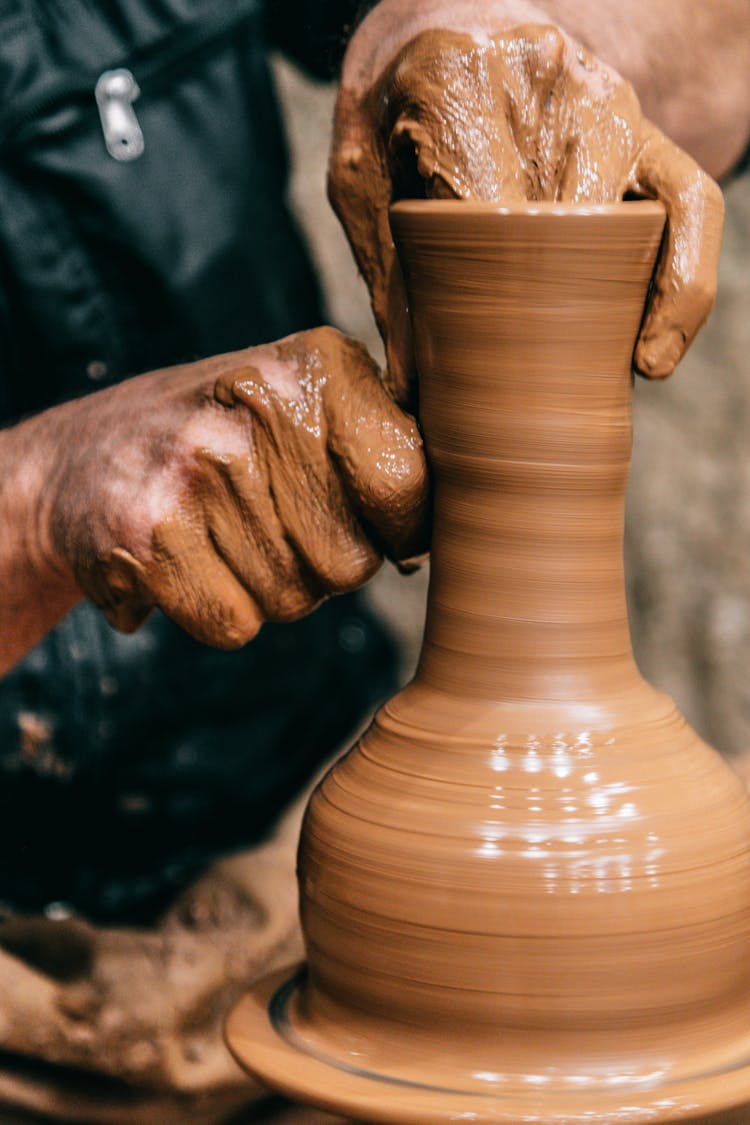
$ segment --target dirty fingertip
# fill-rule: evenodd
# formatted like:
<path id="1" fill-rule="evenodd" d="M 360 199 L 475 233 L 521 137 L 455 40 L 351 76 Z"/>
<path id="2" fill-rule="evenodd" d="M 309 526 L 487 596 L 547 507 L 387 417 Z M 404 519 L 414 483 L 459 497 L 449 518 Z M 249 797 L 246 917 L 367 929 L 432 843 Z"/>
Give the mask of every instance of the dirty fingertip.
<path id="1" fill-rule="evenodd" d="M 221 604 L 221 611 L 214 614 L 205 611 L 188 630 L 198 640 L 224 650 L 233 650 L 243 647 L 257 636 L 264 622 L 264 617 L 252 596 L 244 593 L 233 598 L 228 592 Z"/>
<path id="2" fill-rule="evenodd" d="M 673 328 L 662 331 L 647 329 L 640 337 L 635 351 L 634 366 L 639 373 L 651 379 L 663 379 L 671 375 L 681 359 L 686 349 L 685 335 L 679 330 Z"/>
<path id="3" fill-rule="evenodd" d="M 217 379 L 214 386 L 214 398 L 224 406 L 235 406 L 237 402 L 248 403 L 257 399 L 258 386 L 263 383 L 262 376 L 258 368 L 250 365 L 239 370 L 235 369 L 222 373 Z"/>

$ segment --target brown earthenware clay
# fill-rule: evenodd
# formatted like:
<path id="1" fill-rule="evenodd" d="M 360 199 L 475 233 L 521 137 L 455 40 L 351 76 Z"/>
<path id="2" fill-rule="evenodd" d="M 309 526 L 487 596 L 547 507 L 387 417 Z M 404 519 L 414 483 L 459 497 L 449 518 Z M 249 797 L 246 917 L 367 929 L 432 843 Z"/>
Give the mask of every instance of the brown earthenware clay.
<path id="1" fill-rule="evenodd" d="M 434 528 L 427 626 L 418 674 L 379 714 L 357 747 L 328 774 L 309 804 L 300 847 L 299 879 L 308 971 L 266 982 L 229 1017 L 229 1041 L 237 1057 L 261 1079 L 303 1100 L 373 1122 L 584 1123 L 747 1122 L 750 1106 L 750 808 L 743 785 L 717 753 L 700 742 L 669 699 L 643 681 L 633 661 L 627 622 L 622 563 L 623 509 L 631 446 L 631 358 L 665 218 L 658 203 L 637 202 L 587 207 L 411 202 L 393 208 L 393 229 L 408 286 L 420 379 L 420 415 L 434 478 Z"/>

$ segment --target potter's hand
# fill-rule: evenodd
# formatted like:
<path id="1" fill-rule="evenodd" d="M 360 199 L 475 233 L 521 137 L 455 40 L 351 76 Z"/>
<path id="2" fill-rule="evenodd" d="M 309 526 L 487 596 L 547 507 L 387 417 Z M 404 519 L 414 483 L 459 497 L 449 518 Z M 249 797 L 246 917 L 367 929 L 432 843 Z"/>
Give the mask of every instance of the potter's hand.
<path id="1" fill-rule="evenodd" d="M 180 899 L 158 925 L 151 930 L 97 928 L 79 919 L 15 918 L 0 925 L 0 984 L 3 996 L 0 1033 L 0 1120 L 7 1105 L 44 1114 L 57 1120 L 122 1125 L 215 1125 L 238 1107 L 263 1096 L 232 1060 L 222 1040 L 223 1021 L 232 1002 L 254 980 L 302 957 L 294 866 L 303 802 L 287 814 L 269 843 L 215 863 Z"/>
<path id="2" fill-rule="evenodd" d="M 424 550 L 427 476 L 417 427 L 390 399 L 364 346 L 323 327 L 273 344 L 139 377 L 70 405 L 75 432 L 61 454 L 48 500 L 54 554 L 115 626 L 130 632 L 156 604 L 197 639 L 229 648 L 251 639 L 264 619 L 286 621 L 305 615 L 325 596 L 358 587 L 378 569 L 382 554 L 401 561 Z"/>
<path id="3" fill-rule="evenodd" d="M 397 397 L 404 399 L 413 363 L 403 285 L 388 226 L 388 207 L 393 199 L 422 196 L 512 202 L 526 200 L 597 203 L 620 200 L 627 194 L 658 199 L 665 205 L 669 223 L 634 361 L 639 372 L 656 378 L 670 374 L 707 316 L 714 298 L 723 212 L 721 191 L 696 163 L 642 117 L 632 86 L 555 27 L 532 24 L 493 32 L 486 5 L 472 4 L 452 9 L 466 16 L 469 31 L 423 31 L 401 48 L 374 77 L 361 42 L 372 34 L 369 23 L 394 2 L 386 0 L 355 34 L 343 76 L 329 176 L 329 193 L 370 289 L 375 316 L 387 345 L 389 374 Z"/>

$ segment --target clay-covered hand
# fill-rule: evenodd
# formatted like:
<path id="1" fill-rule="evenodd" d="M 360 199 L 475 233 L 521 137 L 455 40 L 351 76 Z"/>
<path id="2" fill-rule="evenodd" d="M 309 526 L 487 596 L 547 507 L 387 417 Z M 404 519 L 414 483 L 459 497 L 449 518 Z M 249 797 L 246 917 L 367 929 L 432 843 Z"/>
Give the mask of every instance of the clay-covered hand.
<path id="1" fill-rule="evenodd" d="M 420 436 L 414 421 L 396 406 L 383 387 L 377 368 L 363 346 L 326 327 L 271 344 L 139 377 L 70 405 L 74 433 L 63 449 L 46 497 L 51 541 L 58 566 L 71 569 L 79 585 L 121 630 L 134 630 L 155 604 L 198 639 L 229 648 L 253 638 L 263 620 L 287 621 L 308 613 L 323 597 L 358 587 L 377 570 L 383 555 L 404 561 L 426 549 L 427 475 Z"/>
<path id="2" fill-rule="evenodd" d="M 31 1110 L 60 1121 L 133 1125 L 218 1125 L 230 1112 L 264 1095 L 233 1061 L 223 1042 L 223 1021 L 233 1000 L 253 981 L 302 957 L 294 868 L 303 802 L 287 814 L 271 840 L 257 848 L 216 862 L 179 900 L 154 929 L 102 929 L 76 918 L 54 921 L 43 917 L 15 918 L 0 925 L 0 981 L 3 999 L 0 1017 L 0 1119 L 4 1121 L 3 1107 Z"/>
<path id="3" fill-rule="evenodd" d="M 600 204 L 633 196 L 659 199 L 666 208 L 668 225 L 634 359 L 636 370 L 651 377 L 669 376 L 707 316 L 714 298 L 723 216 L 723 199 L 716 183 L 642 115 L 631 85 L 555 26 L 532 24 L 490 31 L 486 5 L 452 6 L 450 30 L 423 30 L 400 48 L 375 77 L 367 64 L 367 38 L 377 37 L 372 21 L 387 18 L 388 0 L 364 22 L 352 41 L 339 98 L 328 189 L 371 293 L 374 312 L 388 352 L 388 374 L 398 399 L 405 401 L 413 367 L 404 289 L 389 230 L 388 207 L 393 200 L 416 197 L 469 199 L 507 203 L 526 200 Z M 465 12 L 467 31 L 454 29 Z M 368 50 L 382 61 L 384 47 Z M 432 3 L 437 21 L 444 5 Z"/>

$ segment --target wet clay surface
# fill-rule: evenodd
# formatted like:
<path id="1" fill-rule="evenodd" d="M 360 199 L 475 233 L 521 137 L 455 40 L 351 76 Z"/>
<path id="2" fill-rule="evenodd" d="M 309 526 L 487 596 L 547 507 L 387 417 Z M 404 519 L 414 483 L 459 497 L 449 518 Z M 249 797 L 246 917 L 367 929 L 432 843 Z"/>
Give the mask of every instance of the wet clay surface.
<path id="1" fill-rule="evenodd" d="M 750 967 L 750 805 L 743 785 L 717 753 L 701 743 L 667 698 L 642 680 L 633 661 L 627 626 L 622 561 L 623 508 L 630 453 L 631 357 L 664 218 L 655 205 L 634 203 L 597 209 L 422 203 L 395 207 L 393 225 L 409 287 L 420 378 L 421 416 L 435 483 L 435 512 L 427 628 L 417 678 L 380 711 L 361 744 L 330 772 L 308 806 L 300 852 L 300 893 L 310 975 L 276 1000 L 275 1038 L 243 1058 L 267 1079 L 303 1056 L 299 1085 L 340 1111 L 371 1101 L 373 1121 L 454 1120 L 459 1107 L 477 1121 L 630 1121 L 739 1120 L 750 1097 Z"/>
<path id="2" fill-rule="evenodd" d="M 659 199 L 667 207 L 668 227 L 647 312 L 635 352 L 635 365 L 644 374 L 660 377 L 670 374 L 707 316 L 713 300 L 723 210 L 720 192 L 709 176 L 642 115 L 632 86 L 557 28 L 530 23 L 489 38 L 440 29 L 422 32 L 399 52 L 365 96 L 345 88 L 340 95 L 329 181 L 330 194 L 371 292 L 374 312 L 388 347 L 389 377 L 396 392 L 405 397 L 412 359 L 405 295 L 388 223 L 388 208 L 393 199 L 424 197 L 506 202 L 529 200 L 568 202 L 613 202 L 631 195 Z"/>

